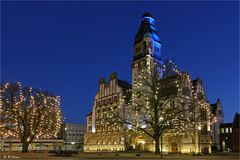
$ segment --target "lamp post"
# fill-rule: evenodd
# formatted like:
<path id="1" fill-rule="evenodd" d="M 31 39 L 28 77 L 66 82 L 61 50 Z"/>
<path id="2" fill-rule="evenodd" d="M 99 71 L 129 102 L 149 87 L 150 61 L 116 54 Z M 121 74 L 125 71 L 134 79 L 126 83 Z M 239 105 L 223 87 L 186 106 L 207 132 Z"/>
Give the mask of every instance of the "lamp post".
<path id="1" fill-rule="evenodd" d="M 66 148 L 67 134 L 67 127 L 65 127 L 64 130 L 64 149 L 66 152 Z"/>
<path id="2" fill-rule="evenodd" d="M 199 154 L 201 153 L 200 148 L 201 150 L 200 145 L 200 136 L 201 126 L 198 126 L 198 142 Z"/>

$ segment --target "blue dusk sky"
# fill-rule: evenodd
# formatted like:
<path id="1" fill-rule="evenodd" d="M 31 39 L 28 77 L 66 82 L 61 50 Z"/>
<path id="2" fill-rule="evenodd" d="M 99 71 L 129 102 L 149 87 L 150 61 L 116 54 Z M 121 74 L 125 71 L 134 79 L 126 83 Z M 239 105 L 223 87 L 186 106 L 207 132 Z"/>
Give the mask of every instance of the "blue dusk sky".
<path id="1" fill-rule="evenodd" d="M 131 81 L 131 64 L 133 56 L 133 41 L 138 28 L 142 14 L 147 10 L 155 17 L 157 29 L 161 39 L 163 58 L 173 58 L 181 70 L 189 71 L 191 79 L 202 78 L 208 99 L 211 103 L 215 103 L 217 98 L 221 98 L 225 114 L 225 122 L 231 122 L 235 113 L 239 111 L 239 2 L 133 2 L 84 2 L 78 1 L 66 2 L 62 1 L 56 2 L 49 2 L 45 1 L 39 2 L 5 2 L 1 1 L 1 82 L 13 81 L 19 81 L 25 86 L 31 86 L 49 91 L 61 97 L 61 107 L 67 122 L 84 123 L 87 115 L 92 109 L 94 97 L 98 88 L 98 82 L 101 76 L 109 77 L 110 72 L 118 72 L 119 79 Z"/>

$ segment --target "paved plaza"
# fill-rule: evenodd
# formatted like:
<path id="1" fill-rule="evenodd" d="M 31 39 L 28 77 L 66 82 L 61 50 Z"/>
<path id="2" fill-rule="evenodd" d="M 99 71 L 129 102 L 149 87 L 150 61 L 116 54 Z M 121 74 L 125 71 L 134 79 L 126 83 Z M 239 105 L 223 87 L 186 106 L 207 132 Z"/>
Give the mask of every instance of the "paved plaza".
<path id="1" fill-rule="evenodd" d="M 46 160 L 96 160 L 94 159 L 103 160 L 122 160 L 126 159 L 137 160 L 143 159 L 148 160 L 155 160 L 160 159 L 160 155 L 156 155 L 152 153 L 140 153 L 140 155 L 136 153 L 81 153 L 72 155 L 72 157 L 57 157 L 52 154 L 48 153 L 3 153 L 5 152 L 1 153 L 1 159 L 8 160 L 16 159 L 21 160 L 33 160 L 37 159 Z M 215 160 L 238 160 L 239 158 L 239 154 L 237 153 L 218 153 L 220 154 L 210 155 L 197 156 L 187 155 L 170 155 L 164 154 L 163 156 L 163 160 Z"/>

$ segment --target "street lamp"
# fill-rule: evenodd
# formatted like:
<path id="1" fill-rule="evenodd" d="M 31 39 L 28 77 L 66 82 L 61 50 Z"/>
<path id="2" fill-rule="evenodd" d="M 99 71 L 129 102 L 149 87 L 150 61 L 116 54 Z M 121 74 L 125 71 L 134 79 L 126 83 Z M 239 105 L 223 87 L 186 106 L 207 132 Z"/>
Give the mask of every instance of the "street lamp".
<path id="1" fill-rule="evenodd" d="M 201 126 L 198 126 L 198 143 L 199 147 L 198 145 L 199 151 L 199 155 L 201 153 L 200 150 L 200 136 Z"/>
<path id="2" fill-rule="evenodd" d="M 74 148 L 75 142 L 71 142 L 71 149 L 74 150 L 75 146 Z"/>
<path id="3" fill-rule="evenodd" d="M 66 152 L 66 147 L 67 143 L 66 145 L 67 139 L 67 129 L 69 128 L 65 127 L 64 130 L 64 137 L 63 135 L 64 139 L 64 149 Z"/>

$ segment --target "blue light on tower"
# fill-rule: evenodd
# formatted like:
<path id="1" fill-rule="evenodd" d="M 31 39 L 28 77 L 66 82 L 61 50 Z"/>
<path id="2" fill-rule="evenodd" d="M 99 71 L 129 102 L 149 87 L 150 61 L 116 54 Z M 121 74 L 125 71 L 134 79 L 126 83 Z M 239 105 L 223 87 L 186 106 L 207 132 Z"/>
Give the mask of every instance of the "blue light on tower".
<path id="1" fill-rule="evenodd" d="M 143 20 L 147 20 L 150 24 L 154 25 L 155 20 L 151 17 L 150 16 L 148 17 L 143 17 L 142 21 Z"/>

